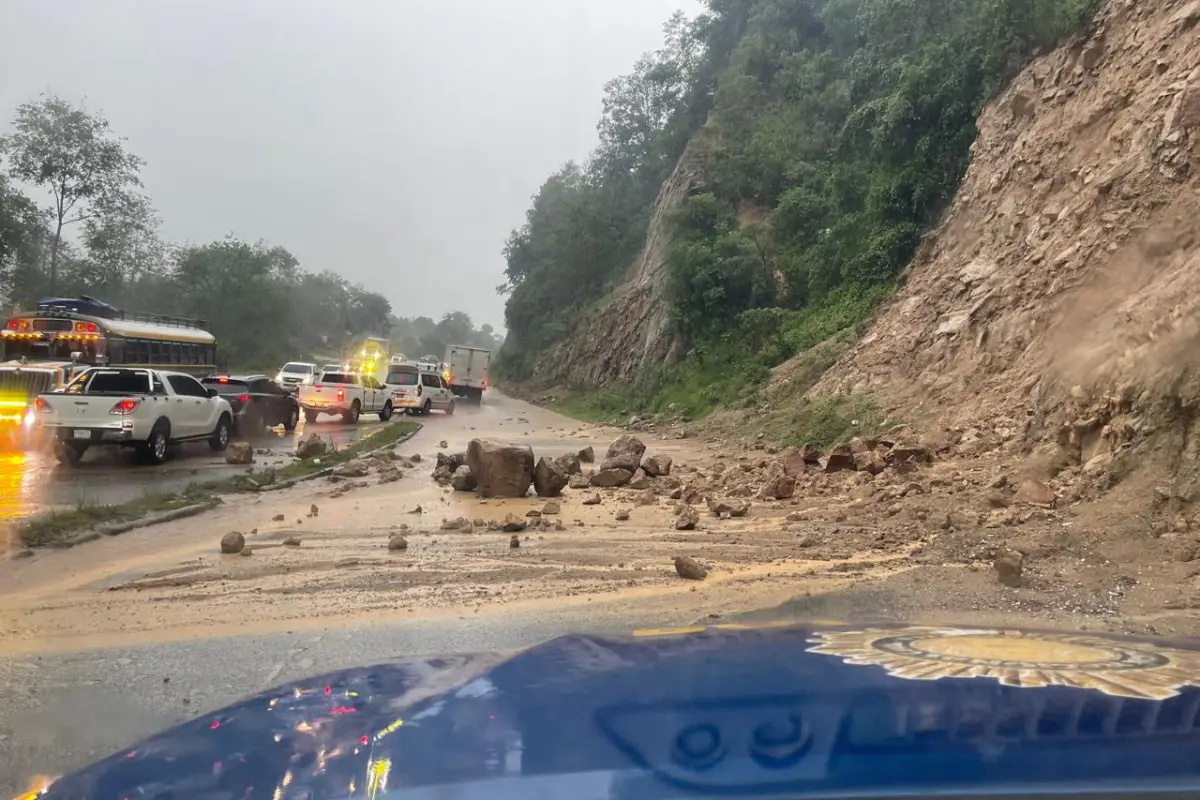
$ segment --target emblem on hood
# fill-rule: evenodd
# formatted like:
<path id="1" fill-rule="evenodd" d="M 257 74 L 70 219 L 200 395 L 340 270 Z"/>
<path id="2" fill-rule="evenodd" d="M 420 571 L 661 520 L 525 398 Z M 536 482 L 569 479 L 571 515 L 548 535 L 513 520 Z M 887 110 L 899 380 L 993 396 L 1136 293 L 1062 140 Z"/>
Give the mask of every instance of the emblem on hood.
<path id="1" fill-rule="evenodd" d="M 894 677 L 916 680 L 935 680 L 943 678 L 991 678 L 1006 686 L 1023 687 L 1059 686 L 1094 689 L 1112 696 L 1160 701 L 1177 695 L 1182 687 L 1200 685 L 1200 651 L 1164 648 L 1148 644 L 1085 635 L 981 629 L 915 627 L 815 632 L 809 639 L 809 652 L 841 657 L 846 664 L 883 667 Z"/>

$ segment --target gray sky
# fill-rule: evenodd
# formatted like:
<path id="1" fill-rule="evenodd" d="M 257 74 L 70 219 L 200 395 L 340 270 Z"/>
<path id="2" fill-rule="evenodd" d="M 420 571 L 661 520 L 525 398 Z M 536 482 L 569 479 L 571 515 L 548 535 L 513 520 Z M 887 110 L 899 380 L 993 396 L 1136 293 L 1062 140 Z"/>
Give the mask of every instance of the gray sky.
<path id="1" fill-rule="evenodd" d="M 662 24 L 677 7 L 693 11 L 693 0 L 81 0 L 0 0 L 0 129 L 7 128 L 14 107 L 46 90 L 104 113 L 132 150 L 148 162 L 142 176 L 171 241 L 205 242 L 229 234 L 286 246 L 311 270 L 331 269 L 387 296 L 402 317 L 464 309 L 477 322 L 503 326 L 502 298 L 494 293 L 504 266 L 500 250 L 510 229 L 521 224 L 530 199 L 545 177 L 567 159 L 583 157 L 595 146 L 603 82 L 629 70 L 639 54 L 660 45 Z"/>

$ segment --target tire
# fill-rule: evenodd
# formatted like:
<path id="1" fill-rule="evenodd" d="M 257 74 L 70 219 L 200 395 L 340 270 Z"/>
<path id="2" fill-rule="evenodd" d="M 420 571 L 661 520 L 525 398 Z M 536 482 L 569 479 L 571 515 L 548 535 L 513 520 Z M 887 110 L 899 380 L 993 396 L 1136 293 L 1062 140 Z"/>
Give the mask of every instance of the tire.
<path id="1" fill-rule="evenodd" d="M 88 444 L 82 444 L 71 442 L 59 442 L 54 448 L 54 453 L 57 461 L 61 464 L 69 466 L 73 466 L 77 465 L 88 448 Z"/>
<path id="2" fill-rule="evenodd" d="M 308 409 L 304 409 L 304 414 L 305 420 L 307 424 L 312 424 L 316 423 L 319 415 L 316 411 Z"/>
<path id="3" fill-rule="evenodd" d="M 383 422 L 387 422 L 392 418 L 394 411 L 393 407 L 390 401 L 386 402 L 384 408 L 379 413 L 379 419 Z"/>
<path id="4" fill-rule="evenodd" d="M 230 418 L 226 415 L 222 415 L 219 420 L 215 429 L 208 441 L 210 449 L 215 452 L 221 452 L 227 449 L 230 440 L 231 426 Z"/>
<path id="5" fill-rule="evenodd" d="M 346 414 L 343 415 L 343 423 L 352 425 L 358 423 L 361 411 L 361 407 L 359 401 L 355 400 L 352 404 L 350 411 Z"/>
<path id="6" fill-rule="evenodd" d="M 470 389 L 469 399 L 472 404 L 477 406 L 482 404 L 482 389 Z"/>
<path id="7" fill-rule="evenodd" d="M 428 416 L 430 413 L 432 408 L 432 404 L 430 400 L 426 400 L 420 411 L 420 416 Z"/>
<path id="8" fill-rule="evenodd" d="M 295 430 L 299 423 L 300 411 L 298 407 L 293 407 L 288 413 L 288 415 L 283 423 L 284 429 L 289 432 Z"/>
<path id="9" fill-rule="evenodd" d="M 444 413 L 448 416 L 454 414 L 455 410 L 455 402 L 453 398 L 452 398 L 446 408 Z"/>
<path id="10" fill-rule="evenodd" d="M 155 464 L 161 464 L 166 461 L 170 430 L 169 423 L 161 419 L 153 428 L 148 439 L 138 447 L 139 453 L 149 462 Z"/>

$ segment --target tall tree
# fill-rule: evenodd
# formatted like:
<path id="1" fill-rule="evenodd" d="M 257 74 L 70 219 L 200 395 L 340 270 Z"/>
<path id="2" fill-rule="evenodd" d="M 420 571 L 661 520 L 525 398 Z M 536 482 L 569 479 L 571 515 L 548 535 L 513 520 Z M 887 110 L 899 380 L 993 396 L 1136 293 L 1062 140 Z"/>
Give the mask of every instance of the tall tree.
<path id="1" fill-rule="evenodd" d="M 107 119 L 97 114 L 92 114 L 55 96 L 44 96 L 40 101 L 19 105 L 13 125 L 15 133 L 0 139 L 0 151 L 10 156 L 9 171 L 13 178 L 48 189 L 54 198 L 50 213 L 52 231 L 49 265 L 49 291 L 56 292 L 63 227 L 92 219 L 106 206 L 119 203 L 119 195 L 141 185 L 138 174 L 142 161 L 126 151 L 122 141 L 112 134 Z"/>

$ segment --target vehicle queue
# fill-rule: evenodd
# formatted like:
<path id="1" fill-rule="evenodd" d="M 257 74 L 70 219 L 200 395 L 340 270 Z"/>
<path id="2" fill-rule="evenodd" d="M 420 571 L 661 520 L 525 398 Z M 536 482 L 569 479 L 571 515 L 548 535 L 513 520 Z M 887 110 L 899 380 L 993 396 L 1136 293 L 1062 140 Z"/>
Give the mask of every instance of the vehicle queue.
<path id="1" fill-rule="evenodd" d="M 425 416 L 434 411 L 452 415 L 460 398 L 478 404 L 487 385 L 488 351 L 456 345 L 448 348 L 444 359 L 429 355 L 411 361 L 402 354 L 389 354 L 389 340 L 373 336 L 359 343 L 340 364 L 287 361 L 275 375 L 231 373 L 219 367 L 217 343 L 205 320 L 124 311 L 93 297 L 44 298 L 34 311 L 12 314 L 0 330 L 0 434 L 8 443 L 28 450 L 52 446 L 60 462 L 75 463 L 89 447 L 103 445 L 131 447 L 153 462 L 165 460 L 167 446 L 194 440 L 206 440 L 214 450 L 224 450 L 233 434 L 251 436 L 267 427 L 295 431 L 302 417 L 310 426 L 333 414 L 346 424 L 358 424 L 363 413 L 388 421 L 396 412 Z"/>

